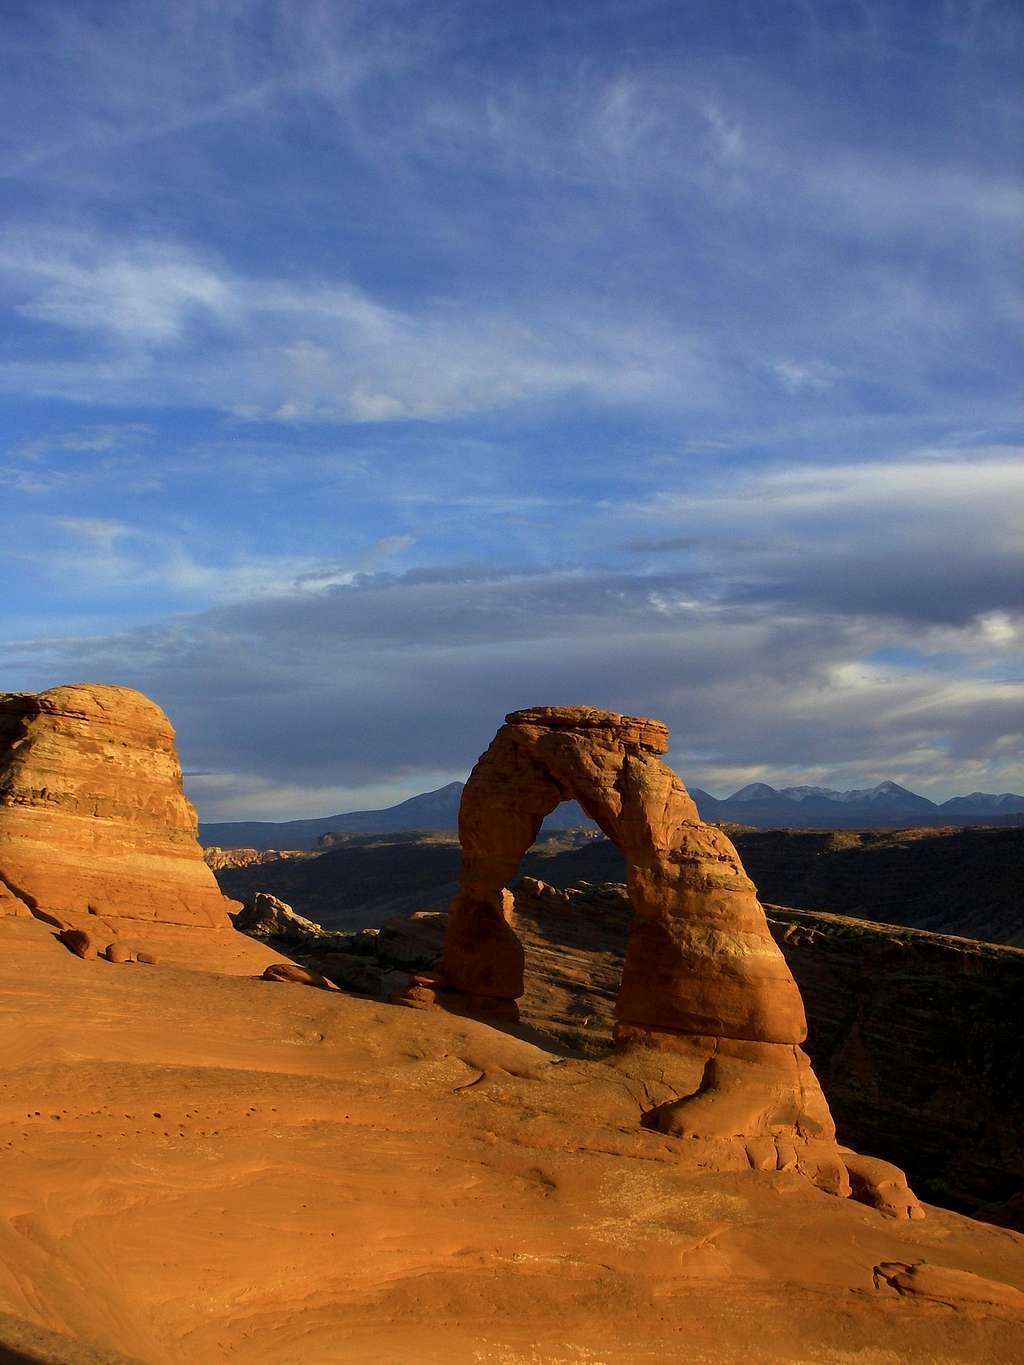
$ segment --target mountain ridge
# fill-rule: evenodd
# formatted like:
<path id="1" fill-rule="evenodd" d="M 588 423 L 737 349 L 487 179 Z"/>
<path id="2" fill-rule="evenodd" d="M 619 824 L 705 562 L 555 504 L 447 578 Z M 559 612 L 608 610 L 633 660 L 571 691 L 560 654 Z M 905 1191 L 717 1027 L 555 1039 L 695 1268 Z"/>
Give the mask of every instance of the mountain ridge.
<path id="1" fill-rule="evenodd" d="M 842 792 L 827 788 L 802 786 L 777 789 L 765 783 L 752 783 L 721 799 L 698 787 L 689 788 L 703 820 L 732 822 L 760 828 L 844 828 L 889 826 L 910 821 L 915 824 L 999 822 L 1024 823 L 1024 795 L 975 792 L 936 803 L 888 779 L 873 787 Z M 414 830 L 453 831 L 458 828 L 458 810 L 464 783 L 456 781 L 383 809 L 343 812 L 329 816 L 281 822 L 265 821 L 202 822 L 198 835 L 203 846 L 315 849 L 323 835 L 334 833 L 377 834 Z M 562 802 L 544 821 L 545 830 L 595 826 L 575 802 Z"/>

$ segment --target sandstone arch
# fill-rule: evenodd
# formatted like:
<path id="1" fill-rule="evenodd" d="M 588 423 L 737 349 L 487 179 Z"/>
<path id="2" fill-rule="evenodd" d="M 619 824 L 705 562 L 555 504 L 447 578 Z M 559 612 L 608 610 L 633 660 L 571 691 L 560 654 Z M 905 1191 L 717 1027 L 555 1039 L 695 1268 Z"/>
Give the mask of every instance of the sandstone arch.
<path id="1" fill-rule="evenodd" d="M 419 998 L 469 1012 L 516 1015 L 515 1002 L 523 992 L 523 950 L 512 926 L 512 898 L 506 888 L 545 817 L 561 800 L 575 799 L 624 853 L 633 918 L 616 1009 L 617 1066 L 657 1077 L 664 1099 L 646 1110 L 644 1125 L 695 1143 L 690 1152 L 704 1166 L 750 1165 L 765 1170 L 798 1170 L 835 1194 L 856 1196 L 902 1216 L 921 1216 L 920 1208 L 897 1169 L 868 1170 L 865 1160 L 840 1151 L 826 1100 L 801 1045 L 807 1034 L 799 989 L 771 936 L 757 894 L 725 833 L 702 822 L 683 783 L 658 757 L 668 749 L 667 728 L 659 721 L 577 706 L 532 708 L 511 713 L 471 773 L 463 794 L 459 824 L 463 863 L 460 891 L 451 904 L 443 953 L 432 984 Z"/>
<path id="2" fill-rule="evenodd" d="M 504 914 L 503 891 L 548 813 L 562 800 L 575 799 L 624 853 L 634 917 L 617 1010 L 622 1025 L 797 1045 L 806 1037 L 806 1020 L 798 989 L 767 928 L 764 914 L 730 840 L 718 829 L 704 825 L 681 781 L 657 756 L 668 749 L 667 728 L 659 722 L 579 707 L 546 707 L 512 713 L 474 769 L 464 791 L 460 816 L 463 868 L 460 894 L 452 904 L 443 961 L 444 974 L 455 988 L 474 995 L 513 999 L 522 994 L 522 952 Z"/>

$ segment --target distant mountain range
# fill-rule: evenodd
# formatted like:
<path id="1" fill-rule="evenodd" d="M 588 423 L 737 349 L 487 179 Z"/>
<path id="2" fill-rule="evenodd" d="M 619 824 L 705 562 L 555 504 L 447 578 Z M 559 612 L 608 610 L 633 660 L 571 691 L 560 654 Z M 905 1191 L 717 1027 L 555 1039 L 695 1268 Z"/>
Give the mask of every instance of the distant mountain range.
<path id="1" fill-rule="evenodd" d="M 282 822 L 255 821 L 208 823 L 200 824 L 200 842 L 205 846 L 289 849 L 310 849 L 316 847 L 322 835 L 335 832 L 368 833 L 391 833 L 414 829 L 437 831 L 456 830 L 459 805 L 464 783 L 454 782 L 435 790 L 415 796 L 387 809 L 342 813 L 331 816 Z"/>
<path id="2" fill-rule="evenodd" d="M 975 792 L 937 804 L 889 780 L 871 788 L 841 792 L 822 787 L 798 786 L 776 789 L 764 783 L 749 784 L 722 800 L 698 788 L 689 788 L 703 820 L 726 821 L 763 828 L 874 828 L 895 826 L 988 823 L 1024 823 L 1024 796 Z M 455 782 L 384 809 L 343 813 L 320 818 L 282 822 L 231 822 L 205 823 L 200 826 L 200 842 L 205 846 L 289 849 L 314 849 L 327 833 L 386 834 L 412 830 L 456 831 L 463 783 Z M 595 826 L 575 802 L 564 802 L 544 820 L 545 830 Z"/>
<path id="3" fill-rule="evenodd" d="M 869 828 L 904 824 L 981 823 L 1024 815 L 1024 797 L 1009 793 L 999 795 L 977 792 L 936 803 L 888 780 L 871 788 L 843 791 L 811 786 L 798 786 L 776 789 L 764 783 L 753 783 L 721 800 L 698 788 L 690 789 L 703 819 L 728 821 L 765 828 Z"/>

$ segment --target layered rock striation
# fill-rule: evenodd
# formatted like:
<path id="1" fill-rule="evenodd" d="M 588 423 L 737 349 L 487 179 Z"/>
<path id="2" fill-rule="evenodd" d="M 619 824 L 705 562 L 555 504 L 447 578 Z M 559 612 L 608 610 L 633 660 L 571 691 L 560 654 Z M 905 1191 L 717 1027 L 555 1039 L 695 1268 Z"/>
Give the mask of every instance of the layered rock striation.
<path id="1" fill-rule="evenodd" d="M 60 686 L 41 693 L 0 693 L 0 913 L 31 914 L 61 929 L 82 929 L 106 943 L 111 937 L 155 926 L 230 930 L 229 907 L 198 847 L 196 814 L 184 795 L 172 728 L 163 710 L 142 694 L 129 688 L 90 684 Z"/>
<path id="2" fill-rule="evenodd" d="M 513 899 L 507 887 L 547 814 L 562 801 L 574 799 L 624 853 L 633 915 L 616 1010 L 617 1064 L 635 1077 L 646 1097 L 644 1126 L 695 1143 L 688 1152 L 700 1162 L 725 1168 L 737 1162 L 763 1170 L 798 1170 L 819 1186 L 841 1196 L 855 1195 L 900 1216 L 920 1216 L 920 1208 L 896 1168 L 874 1169 L 840 1152 L 829 1108 L 801 1044 L 806 1036 L 806 1019 L 799 991 L 731 842 L 720 829 L 704 825 L 682 782 L 658 757 L 668 749 L 667 729 L 660 722 L 582 707 L 541 707 L 511 713 L 466 783 L 459 815 L 463 862 L 460 891 L 451 904 L 442 958 L 433 977 L 419 977 L 401 1001 L 513 1017 L 523 989 L 523 947 L 513 927 Z"/>

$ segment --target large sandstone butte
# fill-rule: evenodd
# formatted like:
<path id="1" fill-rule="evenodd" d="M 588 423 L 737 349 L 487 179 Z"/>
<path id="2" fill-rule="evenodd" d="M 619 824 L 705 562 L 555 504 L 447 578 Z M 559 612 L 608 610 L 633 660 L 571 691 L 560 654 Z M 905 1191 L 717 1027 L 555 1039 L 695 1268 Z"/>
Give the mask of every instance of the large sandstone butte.
<path id="1" fill-rule="evenodd" d="M 253 956 L 245 940 L 233 933 L 228 908 L 197 843 L 197 816 L 184 795 L 172 728 L 164 712 L 143 694 L 125 687 L 75 683 L 39 693 L 0 693 L 0 914 L 32 915 L 59 929 L 85 930 L 100 950 L 119 937 L 180 957 L 196 939 L 195 930 L 216 931 L 204 937 L 237 940 L 242 958 Z"/>
<path id="2" fill-rule="evenodd" d="M 441 960 L 433 977 L 419 978 L 401 1002 L 514 1018 L 523 987 L 523 947 L 513 927 L 509 883 L 547 814 L 562 800 L 574 799 L 624 853 L 633 915 L 616 1010 L 617 1065 L 637 1076 L 647 1097 L 642 1123 L 658 1132 L 690 1141 L 684 1156 L 718 1169 L 796 1170 L 835 1195 L 855 1197 L 902 1217 L 922 1217 L 920 1207 L 898 1169 L 839 1148 L 829 1107 L 801 1045 L 808 1031 L 800 993 L 731 842 L 721 830 L 704 824 L 682 782 L 658 757 L 668 749 L 667 729 L 661 722 L 578 706 L 535 708 L 512 712 L 472 772 L 463 794 L 460 817 L 463 864 L 460 892 L 452 902 Z"/>

